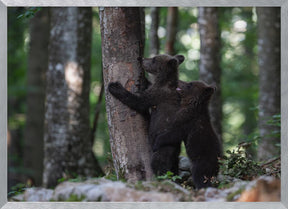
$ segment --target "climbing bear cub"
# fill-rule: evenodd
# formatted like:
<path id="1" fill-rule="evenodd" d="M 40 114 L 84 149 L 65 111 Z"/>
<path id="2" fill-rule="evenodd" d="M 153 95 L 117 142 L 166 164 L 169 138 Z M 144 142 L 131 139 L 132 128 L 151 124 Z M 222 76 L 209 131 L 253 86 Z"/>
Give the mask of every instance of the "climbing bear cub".
<path id="1" fill-rule="evenodd" d="M 169 129 L 158 136 L 154 145 L 153 149 L 156 150 L 160 147 L 170 146 L 174 143 L 180 143 L 176 140 L 184 139 L 187 154 L 192 164 L 191 171 L 194 184 L 197 188 L 207 187 L 211 185 L 211 178 L 217 175 L 219 167 L 218 164 L 218 158 L 221 154 L 220 144 L 211 124 L 208 107 L 210 99 L 216 89 L 216 88 L 199 81 L 195 81 L 180 86 L 177 90 L 181 96 L 181 108 L 176 113 L 173 121 Z"/>
<path id="2" fill-rule="evenodd" d="M 149 134 L 149 142 L 152 148 L 154 146 L 156 138 L 165 131 L 173 119 L 175 112 L 179 109 L 180 103 L 180 96 L 177 92 L 176 89 L 178 85 L 178 66 L 185 60 L 184 56 L 180 55 L 171 56 L 169 55 L 158 55 L 152 58 L 145 58 L 141 60 L 143 68 L 149 75 L 149 79 L 151 84 L 147 89 L 139 93 L 139 95 L 133 94 L 125 89 L 119 82 L 113 82 L 109 83 L 108 88 L 110 93 L 124 104 L 145 116 L 150 113 L 150 118 L 148 134 Z M 152 170 L 155 175 L 162 175 L 169 171 L 173 172 L 174 174 L 178 174 L 178 165 L 179 161 L 178 158 L 180 151 L 181 140 L 177 143 L 173 142 L 172 145 L 166 144 L 165 146 L 153 151 L 151 163 Z"/>

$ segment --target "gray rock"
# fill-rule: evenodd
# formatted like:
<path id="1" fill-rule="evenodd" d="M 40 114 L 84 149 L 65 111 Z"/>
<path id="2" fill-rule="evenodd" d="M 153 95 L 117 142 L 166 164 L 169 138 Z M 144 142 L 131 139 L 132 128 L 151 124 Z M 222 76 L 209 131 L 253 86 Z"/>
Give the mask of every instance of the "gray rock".
<path id="1" fill-rule="evenodd" d="M 85 201 L 105 201 L 128 202 L 149 201 L 170 202 L 176 200 L 172 194 L 167 193 L 163 193 L 152 191 L 148 192 L 138 191 L 134 189 L 128 187 L 122 182 L 115 182 L 104 179 L 99 179 L 95 180 L 89 180 L 83 183 L 77 182 L 66 182 L 62 183 L 56 187 L 54 192 L 53 199 L 56 200 L 61 201 L 69 199 L 72 195 L 76 195 L 80 200 Z"/>
<path id="2" fill-rule="evenodd" d="M 174 197 L 171 193 L 163 193 L 152 191 L 149 192 L 137 191 L 133 189 L 129 188 L 105 187 L 107 188 L 104 188 L 105 194 L 102 201 L 123 202 L 173 202 L 177 200 Z"/>
<path id="3" fill-rule="evenodd" d="M 29 188 L 24 192 L 23 199 L 26 201 L 34 202 L 43 201 L 50 201 L 52 199 L 53 195 L 53 191 L 52 189 L 38 188 Z"/>
<path id="4" fill-rule="evenodd" d="M 191 163 L 188 157 L 180 156 L 179 159 L 179 170 L 185 171 L 189 171 L 190 172 Z"/>
<path id="5" fill-rule="evenodd" d="M 179 175 L 183 181 L 186 181 L 191 175 L 192 174 L 188 171 L 179 171 Z"/>
<path id="6" fill-rule="evenodd" d="M 11 202 L 16 201 L 14 202 L 24 201 L 24 194 L 19 194 L 14 196 L 13 196 L 7 201 L 13 201 Z"/>

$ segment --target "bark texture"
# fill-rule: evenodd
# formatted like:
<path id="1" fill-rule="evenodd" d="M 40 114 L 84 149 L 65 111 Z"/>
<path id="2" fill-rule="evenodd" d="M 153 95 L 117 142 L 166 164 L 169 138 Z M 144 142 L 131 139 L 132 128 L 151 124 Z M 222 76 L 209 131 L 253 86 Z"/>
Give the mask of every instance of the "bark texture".
<path id="1" fill-rule="evenodd" d="M 258 24 L 258 53 L 260 90 L 259 95 L 259 129 L 261 140 L 259 143 L 258 155 L 259 160 L 266 160 L 280 154 L 280 149 L 275 147 L 275 144 L 280 143 L 280 138 L 278 137 L 271 136 L 271 133 L 280 131 L 279 127 L 268 125 L 267 121 L 271 120 L 273 115 L 280 114 L 280 61 L 281 63 L 280 56 L 281 49 L 280 40 L 280 8 L 257 8 Z"/>
<path id="2" fill-rule="evenodd" d="M 92 13 L 91 8 L 80 8 L 73 7 L 69 8 L 51 8 L 51 20 L 50 43 L 49 66 L 47 74 L 46 106 L 45 123 L 45 135 L 44 139 L 45 145 L 45 153 L 43 183 L 47 187 L 55 186 L 57 183 L 57 179 L 67 176 L 74 176 L 75 174 L 85 176 L 94 176 L 102 173 L 97 170 L 97 162 L 92 152 L 92 144 L 90 138 L 89 113 L 90 70 L 91 52 Z"/>
<path id="3" fill-rule="evenodd" d="M 27 81 L 27 85 L 28 89 L 27 94 L 27 102 L 26 125 L 25 129 L 24 152 L 23 160 L 24 166 L 29 172 L 27 175 L 28 178 L 32 178 L 35 186 L 42 186 L 43 165 L 44 151 L 43 145 L 44 141 L 44 135 L 45 91 L 45 76 L 48 66 L 48 51 L 49 33 L 50 25 L 48 8 L 44 8 L 36 13 L 35 17 L 30 20 L 29 31 L 30 29 L 30 40 L 28 64 Z"/>
<path id="4" fill-rule="evenodd" d="M 220 49 L 221 45 L 220 40 L 220 34 L 218 22 L 218 9 L 209 7 L 202 7 L 198 9 L 198 19 L 200 38 L 201 47 L 200 48 L 200 56 L 199 75 L 200 79 L 208 84 L 213 84 L 218 88 L 211 100 L 209 108 L 210 113 L 211 117 L 211 122 L 217 135 L 222 145 L 222 128 L 221 124 L 222 118 L 222 111 L 221 88 L 221 79 L 220 56 Z"/>
<path id="5" fill-rule="evenodd" d="M 152 7 L 151 10 L 151 14 L 150 12 L 151 18 L 151 24 L 149 38 L 150 42 L 149 45 L 149 51 L 150 57 L 152 57 L 158 54 L 159 54 L 159 39 L 158 35 L 159 19 L 159 12 L 160 8 L 158 7 Z"/>
<path id="6" fill-rule="evenodd" d="M 150 163 L 150 148 L 148 141 L 147 129 L 148 125 L 142 116 L 133 111 L 116 99 L 111 96 L 107 88 L 109 82 L 118 81 L 128 90 L 134 93 L 138 91 L 138 85 L 143 79 L 143 72 L 136 58 L 144 51 L 138 47 L 143 45 L 138 43 L 141 41 L 141 29 L 139 8 L 100 8 L 100 19 L 102 42 L 103 69 L 106 98 L 106 106 L 110 136 L 110 144 L 115 167 L 118 178 L 123 177 L 130 181 L 144 180 L 152 178 L 152 173 Z"/>
<path id="7" fill-rule="evenodd" d="M 141 7 L 139 8 L 140 12 L 140 16 L 141 30 L 141 47 L 140 45 L 141 52 L 139 52 L 143 55 L 144 53 L 145 41 L 146 40 L 145 35 L 146 35 L 145 32 L 145 7 Z"/>
<path id="8" fill-rule="evenodd" d="M 175 54 L 175 50 L 174 46 L 176 38 L 178 22 L 178 8 L 176 7 L 170 7 L 168 8 L 167 21 L 166 36 L 165 53 L 170 55 L 174 55 Z"/>

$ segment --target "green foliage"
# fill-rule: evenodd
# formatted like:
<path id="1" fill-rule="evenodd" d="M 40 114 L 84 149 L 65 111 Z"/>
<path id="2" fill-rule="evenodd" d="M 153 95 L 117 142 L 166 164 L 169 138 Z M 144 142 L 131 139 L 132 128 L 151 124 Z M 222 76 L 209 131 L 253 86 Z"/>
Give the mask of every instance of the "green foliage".
<path id="1" fill-rule="evenodd" d="M 174 175 L 174 173 L 170 171 L 167 171 L 167 173 L 161 176 L 157 176 L 157 179 L 160 180 L 171 180 L 175 182 L 178 178 L 180 181 L 182 178 L 180 176 L 176 175 Z"/>
<path id="2" fill-rule="evenodd" d="M 26 185 L 22 183 L 19 183 L 11 187 L 11 191 L 9 192 L 8 193 L 8 197 L 13 196 L 20 194 L 22 194 L 26 189 Z"/>
<path id="3" fill-rule="evenodd" d="M 61 183 L 66 181 L 71 182 L 82 182 L 86 180 L 88 178 L 81 176 L 76 176 L 75 178 L 64 176 L 66 177 L 63 177 L 57 180 L 58 183 Z"/>
<path id="4" fill-rule="evenodd" d="M 219 9 L 219 23 L 221 30 L 221 42 L 222 40 L 221 61 L 222 74 L 221 81 L 221 86 L 223 102 L 223 119 L 222 123 L 223 129 L 223 137 L 225 148 L 226 149 L 232 146 L 236 146 L 239 142 L 239 136 L 243 135 L 245 136 L 256 131 L 257 129 L 258 109 L 256 107 L 258 103 L 258 94 L 259 86 L 257 56 L 257 24 L 255 18 L 255 9 L 250 7 L 240 8 L 236 7 L 232 8 L 226 7 Z M 240 25 L 242 27 L 236 27 Z"/>
<path id="5" fill-rule="evenodd" d="M 64 201 L 67 202 L 79 202 L 83 201 L 86 197 L 83 195 L 80 196 L 80 197 L 76 194 L 71 194 L 67 200 Z"/>
<path id="6" fill-rule="evenodd" d="M 275 114 L 277 115 L 273 115 L 271 119 L 267 121 L 267 124 L 270 126 L 279 127 L 279 129 L 274 131 L 273 132 L 269 134 L 269 136 L 277 138 L 280 138 L 281 136 L 281 128 L 280 130 L 281 124 L 281 115 L 279 114 Z"/>
<path id="7" fill-rule="evenodd" d="M 242 193 L 245 189 L 245 187 L 242 187 L 236 191 L 231 193 L 227 195 L 226 200 L 229 201 L 235 201 L 234 198 L 236 196 L 242 194 Z"/>
<path id="8" fill-rule="evenodd" d="M 117 180 L 117 175 L 113 173 L 111 173 L 107 175 L 106 174 L 105 179 L 107 179 L 113 181 L 117 181 L 118 179 Z"/>
<path id="9" fill-rule="evenodd" d="M 26 18 L 28 19 L 34 17 L 37 12 L 41 10 L 41 8 L 39 7 L 30 7 L 28 8 L 27 8 L 25 12 L 17 16 L 19 17 L 17 17 L 18 19 L 22 18 Z"/>
<path id="10" fill-rule="evenodd" d="M 256 177 L 264 174 L 264 170 L 262 168 L 258 163 L 254 161 L 249 158 L 249 155 L 246 150 L 252 144 L 248 143 L 239 143 L 236 150 L 233 149 L 232 151 L 228 150 L 226 151 L 226 155 L 221 159 L 219 160 L 220 164 L 220 172 L 224 175 L 241 179 L 246 180 L 250 180 Z"/>

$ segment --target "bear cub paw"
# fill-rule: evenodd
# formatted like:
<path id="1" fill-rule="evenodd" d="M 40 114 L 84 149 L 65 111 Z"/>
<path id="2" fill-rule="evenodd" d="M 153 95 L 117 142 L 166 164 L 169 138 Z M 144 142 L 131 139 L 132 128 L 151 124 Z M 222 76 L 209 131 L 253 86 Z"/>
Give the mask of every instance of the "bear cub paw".
<path id="1" fill-rule="evenodd" d="M 109 82 L 108 88 L 110 93 L 113 95 L 125 94 L 125 90 L 123 86 L 118 82 L 111 82 L 110 84 Z"/>

